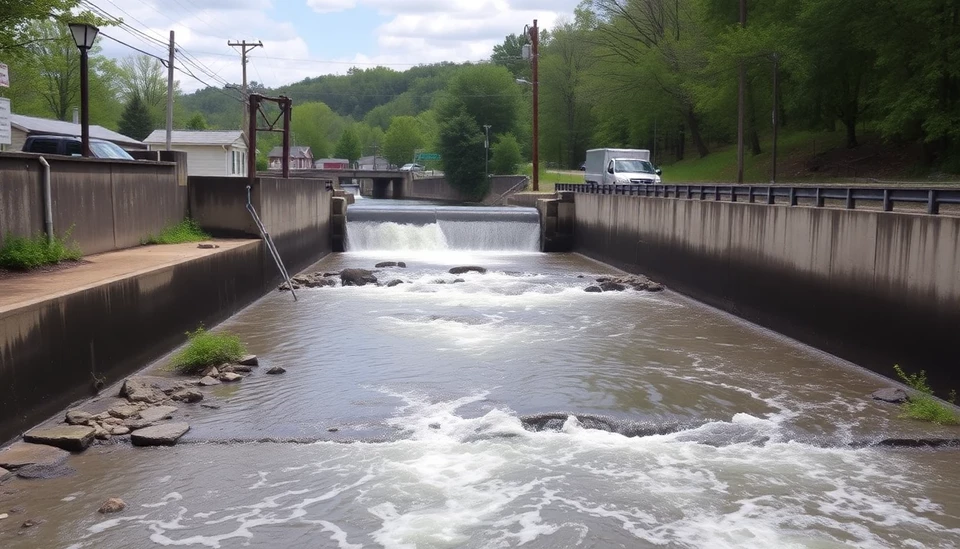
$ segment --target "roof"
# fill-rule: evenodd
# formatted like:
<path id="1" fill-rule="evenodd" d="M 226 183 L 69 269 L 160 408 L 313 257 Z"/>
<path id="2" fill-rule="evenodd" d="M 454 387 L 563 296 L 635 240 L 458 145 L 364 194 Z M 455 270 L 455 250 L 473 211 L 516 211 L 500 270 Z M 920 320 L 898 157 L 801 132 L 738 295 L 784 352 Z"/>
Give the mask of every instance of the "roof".
<path id="1" fill-rule="evenodd" d="M 312 158 L 312 153 L 309 146 L 290 146 L 290 157 L 299 157 Z M 282 157 L 282 147 L 277 146 L 273 148 L 267 156 L 271 158 L 278 158 Z"/>
<path id="2" fill-rule="evenodd" d="M 240 130 L 174 130 L 171 134 L 171 143 L 177 145 L 220 146 L 231 145 L 239 141 L 245 142 L 243 134 Z M 153 131 L 144 141 L 144 143 L 155 145 L 166 143 L 166 129 L 159 129 Z"/>
<path id="3" fill-rule="evenodd" d="M 29 134 L 47 134 L 79 137 L 81 133 L 81 125 L 70 122 L 22 115 L 11 114 L 11 126 Z M 91 125 L 89 129 L 91 138 L 109 141 L 123 145 L 144 145 L 135 139 L 107 129 L 97 125 Z"/>

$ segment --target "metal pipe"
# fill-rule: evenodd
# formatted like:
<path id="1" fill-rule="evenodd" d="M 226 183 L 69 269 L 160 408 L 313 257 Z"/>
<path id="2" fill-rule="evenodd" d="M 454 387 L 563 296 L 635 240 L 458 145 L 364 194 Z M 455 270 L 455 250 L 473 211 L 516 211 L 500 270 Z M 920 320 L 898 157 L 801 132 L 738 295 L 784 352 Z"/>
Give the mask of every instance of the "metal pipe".
<path id="1" fill-rule="evenodd" d="M 43 183 L 44 209 L 44 229 L 47 236 L 48 243 L 52 243 L 54 238 L 53 225 L 52 202 L 52 198 L 50 174 L 50 165 L 43 156 L 39 156 L 39 161 L 44 168 Z"/>

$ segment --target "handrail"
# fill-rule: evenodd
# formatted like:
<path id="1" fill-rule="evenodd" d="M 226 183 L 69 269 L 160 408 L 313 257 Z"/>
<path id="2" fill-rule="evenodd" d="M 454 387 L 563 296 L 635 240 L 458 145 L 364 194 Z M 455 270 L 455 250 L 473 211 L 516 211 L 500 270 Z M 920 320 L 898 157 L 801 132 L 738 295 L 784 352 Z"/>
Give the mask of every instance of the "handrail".
<path id="1" fill-rule="evenodd" d="M 842 200 L 846 209 L 856 209 L 857 202 L 880 202 L 884 212 L 892 212 L 897 203 L 926 204 L 926 214 L 939 215 L 941 205 L 960 204 L 960 190 L 948 188 L 891 188 L 845 187 L 726 185 L 622 185 L 587 183 L 581 184 L 557 183 L 556 191 L 592 194 L 601 194 L 738 202 L 798 205 L 801 199 L 813 200 L 815 207 L 825 207 L 825 200 Z"/>
<path id="2" fill-rule="evenodd" d="M 294 301 L 298 301 L 293 284 L 276 248 L 270 236 L 258 215 L 251 201 L 251 186 L 247 184 L 247 201 L 246 208 L 250 213 L 254 220 L 262 236 L 267 247 L 270 252 L 294 299 Z"/>
<path id="3" fill-rule="evenodd" d="M 504 200 L 508 195 L 515 194 L 520 189 L 524 188 L 529 182 L 529 177 L 523 177 L 519 182 L 511 187 L 506 191 L 499 196 L 496 200 L 490 203 L 491 205 L 502 204 Z"/>

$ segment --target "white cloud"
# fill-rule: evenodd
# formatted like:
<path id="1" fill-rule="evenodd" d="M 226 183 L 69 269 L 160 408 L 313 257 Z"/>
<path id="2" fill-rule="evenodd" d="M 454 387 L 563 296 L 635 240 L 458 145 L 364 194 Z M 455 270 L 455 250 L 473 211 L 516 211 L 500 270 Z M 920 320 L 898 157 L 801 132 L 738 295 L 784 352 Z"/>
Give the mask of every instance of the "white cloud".
<path id="1" fill-rule="evenodd" d="M 309 7 L 318 13 L 330 13 L 342 11 L 355 7 L 356 3 L 354 0 L 307 0 L 307 6 Z"/>

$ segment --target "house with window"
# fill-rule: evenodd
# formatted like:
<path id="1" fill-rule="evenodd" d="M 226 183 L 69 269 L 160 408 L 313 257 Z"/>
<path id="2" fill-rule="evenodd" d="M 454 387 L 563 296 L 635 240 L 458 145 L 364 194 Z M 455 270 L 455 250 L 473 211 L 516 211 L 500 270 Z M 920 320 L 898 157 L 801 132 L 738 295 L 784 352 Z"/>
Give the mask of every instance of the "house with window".
<path id="1" fill-rule="evenodd" d="M 289 153 L 289 167 L 291 170 L 310 169 L 314 168 L 314 158 L 310 147 L 306 146 L 290 146 Z M 282 165 L 283 151 L 282 147 L 274 147 L 270 152 L 268 156 L 270 170 L 278 170 L 282 169 Z"/>
<path id="2" fill-rule="evenodd" d="M 11 144 L 3 147 L 5 151 L 20 151 L 28 137 L 39 135 L 52 135 L 74 137 L 81 137 L 81 126 L 77 123 L 15 114 L 11 114 L 10 118 L 11 132 Z M 145 144 L 132 138 L 96 125 L 90 125 L 90 138 L 113 142 L 125 150 L 143 150 L 147 148 Z"/>
<path id="3" fill-rule="evenodd" d="M 247 176 L 248 148 L 245 137 L 240 130 L 174 130 L 171 136 L 171 150 L 187 152 L 187 170 L 189 176 L 233 176 L 242 177 Z M 166 145 L 166 130 L 161 129 L 153 131 L 144 141 L 151 150 L 164 150 Z"/>
<path id="4" fill-rule="evenodd" d="M 325 170 L 346 170 L 350 168 L 350 163 L 348 159 L 325 158 L 323 159 L 316 160 L 314 164 L 315 168 Z"/>

